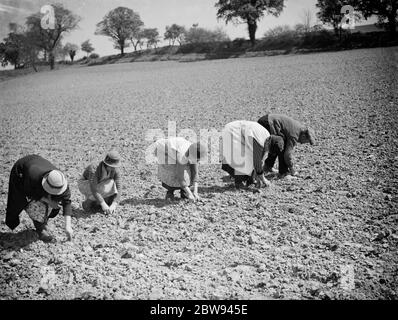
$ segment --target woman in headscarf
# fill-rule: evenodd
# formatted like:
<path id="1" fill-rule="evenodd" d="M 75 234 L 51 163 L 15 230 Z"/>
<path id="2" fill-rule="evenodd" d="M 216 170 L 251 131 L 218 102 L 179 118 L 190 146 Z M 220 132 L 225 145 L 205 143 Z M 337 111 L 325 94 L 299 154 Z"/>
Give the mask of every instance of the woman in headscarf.
<path id="1" fill-rule="evenodd" d="M 246 181 L 246 187 L 254 183 L 259 187 L 265 187 L 270 185 L 270 182 L 264 177 L 263 160 L 268 154 L 279 154 L 283 149 L 283 139 L 276 136 L 271 136 L 266 129 L 256 122 L 240 120 L 229 123 L 225 126 L 222 133 L 223 145 L 223 152 L 222 169 L 228 173 L 234 178 L 236 188 L 241 188 Z"/>
<path id="2" fill-rule="evenodd" d="M 63 173 L 56 168 L 51 162 L 38 155 L 28 155 L 18 160 L 14 165 L 11 170 L 9 182 L 9 188 L 6 212 L 6 223 L 13 231 L 20 223 L 19 215 L 24 209 L 33 221 L 33 222 L 40 239 L 46 242 L 52 241 L 53 238 L 47 229 L 48 218 L 53 218 L 58 214 L 62 206 L 65 219 L 65 231 L 69 240 L 72 239 L 73 232 L 71 226 L 71 193 L 66 179 Z"/>
<path id="3" fill-rule="evenodd" d="M 181 198 L 186 198 L 192 201 L 201 200 L 198 192 L 199 170 L 198 162 L 206 156 L 207 152 L 207 146 L 199 142 L 192 143 L 181 137 L 170 137 L 170 138 L 158 140 L 155 145 L 155 155 L 158 160 L 158 176 L 163 186 L 167 191 L 166 196 L 166 200 L 174 200 L 174 191 L 180 190 Z M 190 188 L 190 187 L 193 187 L 193 193 Z"/>
<path id="4" fill-rule="evenodd" d="M 82 205 L 83 209 L 88 212 L 91 211 L 96 211 L 101 209 L 104 213 L 109 214 L 114 213 L 120 199 L 121 185 L 121 177 L 119 169 L 121 160 L 119 153 L 115 150 L 111 150 L 106 156 L 105 159 L 98 164 L 91 164 L 85 169 L 81 178 L 78 182 L 78 186 L 79 190 L 86 198 Z"/>

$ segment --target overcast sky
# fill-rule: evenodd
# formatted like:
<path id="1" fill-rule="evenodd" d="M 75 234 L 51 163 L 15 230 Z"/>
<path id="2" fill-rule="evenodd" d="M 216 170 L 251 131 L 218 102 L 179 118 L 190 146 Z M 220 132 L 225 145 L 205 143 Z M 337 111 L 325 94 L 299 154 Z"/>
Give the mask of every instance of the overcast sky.
<path id="1" fill-rule="evenodd" d="M 89 39 L 93 45 L 97 54 L 104 55 L 115 54 L 119 51 L 113 48 L 113 44 L 108 37 L 94 35 L 96 25 L 104 16 L 109 11 L 119 6 L 124 6 L 132 9 L 138 13 L 147 28 L 157 28 L 162 38 L 165 31 L 165 27 L 174 23 L 184 25 L 187 29 L 196 23 L 201 27 L 212 29 L 221 26 L 231 39 L 239 37 L 248 38 L 246 24 L 235 25 L 230 22 L 227 26 L 223 20 L 217 21 L 215 4 L 217 0 L 53 0 L 0 0 L 0 42 L 8 32 L 8 26 L 10 22 L 24 23 L 25 19 L 29 14 L 40 11 L 41 6 L 57 2 L 62 3 L 67 8 L 82 18 L 78 28 L 64 37 L 63 43 L 70 42 L 80 45 L 83 41 Z M 265 16 L 260 22 L 256 35 L 259 39 L 269 29 L 278 25 L 294 25 L 301 22 L 304 10 L 310 10 L 313 16 L 313 24 L 319 23 L 316 17 L 316 0 L 285 0 L 285 7 L 282 13 L 278 18 L 271 16 Z M 126 52 L 134 51 L 132 47 L 126 49 Z M 77 57 L 81 57 L 83 53 L 79 52 Z"/>

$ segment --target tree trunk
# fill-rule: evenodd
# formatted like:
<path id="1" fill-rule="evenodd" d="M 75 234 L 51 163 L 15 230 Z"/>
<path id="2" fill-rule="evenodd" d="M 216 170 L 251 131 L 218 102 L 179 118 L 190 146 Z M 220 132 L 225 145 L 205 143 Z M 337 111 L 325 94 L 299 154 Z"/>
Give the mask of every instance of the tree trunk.
<path id="1" fill-rule="evenodd" d="M 122 56 L 124 56 L 124 45 L 120 45 L 121 55 Z"/>
<path id="2" fill-rule="evenodd" d="M 255 44 L 255 35 L 257 28 L 257 24 L 255 20 L 253 21 L 248 21 L 248 28 L 250 41 L 253 47 Z"/>
<path id="3" fill-rule="evenodd" d="M 31 63 L 32 67 L 36 73 L 37 71 L 38 73 L 38 71 L 35 64 L 35 58 L 33 57 L 31 57 Z"/>
<path id="4" fill-rule="evenodd" d="M 389 16 L 388 21 L 388 30 L 390 34 L 391 40 L 394 40 L 396 37 L 397 32 L 396 31 L 396 21 L 394 13 L 393 15 Z"/>
<path id="5" fill-rule="evenodd" d="M 48 58 L 49 56 L 50 69 L 53 70 L 55 65 L 55 59 L 53 50 L 51 50 L 50 52 L 49 50 Z"/>

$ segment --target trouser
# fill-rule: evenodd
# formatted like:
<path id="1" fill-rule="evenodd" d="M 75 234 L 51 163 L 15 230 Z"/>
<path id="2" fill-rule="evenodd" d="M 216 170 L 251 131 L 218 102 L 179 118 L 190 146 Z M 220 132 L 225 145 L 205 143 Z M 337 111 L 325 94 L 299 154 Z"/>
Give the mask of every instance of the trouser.
<path id="1" fill-rule="evenodd" d="M 234 178 L 235 182 L 235 184 L 240 184 L 246 181 L 247 185 L 253 184 L 253 179 L 251 176 L 245 175 L 235 175 L 235 169 L 230 166 L 229 164 L 223 163 L 222 166 L 222 170 L 226 171 L 229 174 Z"/>
<path id="2" fill-rule="evenodd" d="M 275 154 L 269 154 L 267 158 L 264 163 L 264 170 L 266 171 L 270 171 L 273 167 L 275 163 L 277 157 L 278 157 L 279 171 L 280 174 L 283 174 L 288 173 L 289 169 L 288 166 L 285 161 L 284 156 L 285 152 L 283 150 L 279 155 Z"/>
<path id="3" fill-rule="evenodd" d="M 32 220 L 36 230 L 38 234 L 42 233 L 42 231 L 46 229 L 48 220 L 45 222 L 41 222 L 33 220 Z"/>
<path id="4" fill-rule="evenodd" d="M 180 190 L 180 193 L 182 198 L 186 198 L 185 192 L 182 188 L 178 187 L 173 187 L 169 186 L 163 182 L 162 181 L 162 186 L 166 189 L 168 194 L 173 194 L 175 190 L 176 191 Z"/>
<path id="5" fill-rule="evenodd" d="M 271 171 L 275 163 L 277 157 L 278 157 L 279 171 L 280 174 L 283 174 L 288 173 L 289 169 L 285 161 L 284 155 L 285 155 L 284 149 L 279 155 L 275 154 L 269 153 L 267 158 L 264 163 L 264 170 L 267 171 Z M 273 127 L 270 126 L 268 119 L 268 114 L 266 114 L 266 115 L 259 119 L 258 123 L 262 125 L 271 135 L 275 135 L 276 133 Z M 284 141 L 285 147 L 287 142 L 284 138 Z"/>

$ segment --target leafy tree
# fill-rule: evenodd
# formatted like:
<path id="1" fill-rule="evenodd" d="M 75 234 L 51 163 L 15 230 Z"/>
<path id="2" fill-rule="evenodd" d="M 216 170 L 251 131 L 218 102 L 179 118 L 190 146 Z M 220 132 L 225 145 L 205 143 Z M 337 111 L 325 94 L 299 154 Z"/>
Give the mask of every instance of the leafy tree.
<path id="1" fill-rule="evenodd" d="M 73 63 L 74 59 L 74 58 L 79 48 L 76 44 L 67 43 L 64 47 L 65 53 L 66 51 Z"/>
<path id="2" fill-rule="evenodd" d="M 228 41 L 230 40 L 227 34 L 220 28 L 215 29 L 214 31 L 203 28 L 201 28 L 196 25 L 195 25 L 188 30 L 185 37 L 185 41 L 188 43 L 200 43 L 211 42 Z"/>
<path id="3" fill-rule="evenodd" d="M 37 71 L 35 64 L 39 51 L 32 40 L 32 36 L 27 32 L 25 31 L 23 27 L 14 23 L 10 23 L 9 28 L 10 32 L 4 40 L 4 42 L 0 44 L 0 60 L 3 67 L 9 63 L 13 65 L 15 69 L 16 69 L 27 64 L 29 64 Z"/>
<path id="4" fill-rule="evenodd" d="M 355 0 L 318 0 L 316 6 L 319 10 L 317 16 L 323 23 L 331 25 L 334 29 L 336 35 L 338 35 L 341 28 L 341 23 L 343 18 L 343 14 L 341 12 L 342 8 L 346 5 L 350 5 L 357 10 L 357 4 L 356 6 Z M 353 18 L 357 21 L 361 18 L 360 12 L 356 11 Z"/>
<path id="5" fill-rule="evenodd" d="M 90 44 L 90 40 L 88 40 L 84 41 L 81 45 L 81 50 L 87 53 L 87 57 L 92 51 L 93 53 L 94 49 L 91 43 Z"/>
<path id="6" fill-rule="evenodd" d="M 396 36 L 396 31 L 398 20 L 398 0 L 354 0 L 353 3 L 354 8 L 362 12 L 363 16 L 367 18 L 373 15 L 377 15 L 379 25 L 382 26 L 387 30 L 388 30 L 393 38 Z"/>
<path id="7" fill-rule="evenodd" d="M 217 15 L 217 19 L 225 19 L 226 23 L 231 22 L 236 24 L 239 23 L 246 23 L 248 26 L 249 37 L 253 46 L 255 43 L 255 36 L 257 28 L 257 23 L 266 13 L 278 17 L 284 8 L 284 0 L 220 0 L 214 5 L 218 8 Z"/>
<path id="8" fill-rule="evenodd" d="M 160 40 L 159 39 L 159 33 L 157 29 L 158 28 L 146 28 L 148 29 L 143 29 L 141 33 L 142 37 L 142 38 L 147 39 L 147 48 L 154 46 L 156 50 L 157 44 Z"/>
<path id="9" fill-rule="evenodd" d="M 21 55 L 23 44 L 23 35 L 20 34 L 12 30 L 12 24 L 10 24 L 10 32 L 7 37 L 3 39 L 3 43 L 1 44 L 1 48 L 2 66 L 6 66 L 9 63 L 14 66 L 15 69 L 17 69 L 20 63 L 21 59 Z"/>
<path id="10" fill-rule="evenodd" d="M 130 39 L 133 45 L 134 49 L 134 51 L 137 51 L 138 44 L 142 49 L 143 41 L 145 38 L 144 34 L 142 29 L 140 29 L 133 33 Z"/>
<path id="11" fill-rule="evenodd" d="M 185 37 L 186 30 L 184 26 L 180 26 L 176 24 L 174 24 L 170 26 L 166 26 L 166 31 L 164 34 L 164 38 L 165 40 L 169 40 L 169 44 L 174 45 L 175 41 L 178 41 L 180 45 L 181 45 L 184 40 L 184 35 Z"/>
<path id="12" fill-rule="evenodd" d="M 51 69 L 54 69 L 55 59 L 55 49 L 61 40 L 63 35 L 75 29 L 82 18 L 74 14 L 63 6 L 63 4 L 52 4 L 55 14 L 55 29 L 43 29 L 41 25 L 42 15 L 40 11 L 27 17 L 26 23 L 31 40 L 34 41 L 35 45 L 46 52 L 48 52 Z"/>
<path id="13" fill-rule="evenodd" d="M 121 55 L 124 56 L 124 49 L 129 46 L 127 40 L 131 39 L 135 32 L 139 32 L 139 30 L 143 23 L 138 13 L 135 12 L 131 9 L 124 7 L 117 7 L 106 14 L 102 21 L 97 24 L 97 29 L 95 34 L 104 35 L 109 37 L 113 40 L 115 49 L 121 49 Z"/>

